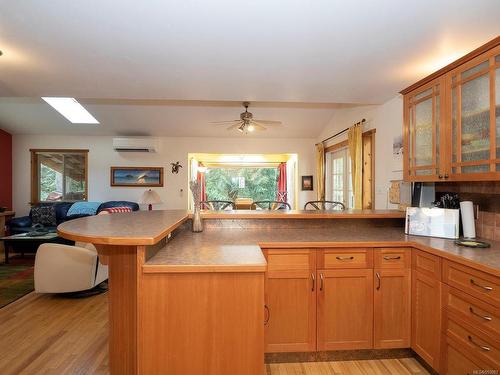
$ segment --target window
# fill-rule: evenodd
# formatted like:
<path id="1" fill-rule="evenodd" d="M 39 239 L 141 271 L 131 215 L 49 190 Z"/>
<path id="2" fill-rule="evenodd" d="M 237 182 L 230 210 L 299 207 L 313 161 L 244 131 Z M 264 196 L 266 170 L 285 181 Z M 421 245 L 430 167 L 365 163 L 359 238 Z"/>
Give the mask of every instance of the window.
<path id="1" fill-rule="evenodd" d="M 254 201 L 271 200 L 276 200 L 278 187 L 277 183 L 278 179 L 278 170 L 276 166 L 270 167 L 229 167 L 208 167 L 205 175 L 206 195 L 206 200 L 226 200 L 233 201 L 237 198 L 250 198 Z"/>
<path id="2" fill-rule="evenodd" d="M 345 147 L 327 154 L 327 185 L 326 190 L 328 199 L 333 201 L 342 202 L 346 208 L 352 208 L 354 199 L 352 187 L 351 168 L 351 162 L 348 149 L 349 148 Z"/>
<path id="3" fill-rule="evenodd" d="M 31 173 L 32 177 L 31 198 L 32 203 L 59 201 L 78 201 L 87 199 L 87 160 L 88 150 L 31 150 Z"/>

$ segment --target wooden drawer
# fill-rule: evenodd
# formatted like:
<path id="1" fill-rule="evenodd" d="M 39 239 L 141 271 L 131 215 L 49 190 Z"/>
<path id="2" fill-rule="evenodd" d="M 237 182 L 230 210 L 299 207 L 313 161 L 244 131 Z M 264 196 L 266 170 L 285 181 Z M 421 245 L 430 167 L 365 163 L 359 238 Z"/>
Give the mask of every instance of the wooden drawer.
<path id="1" fill-rule="evenodd" d="M 437 256 L 431 254 L 414 248 L 412 251 L 412 268 L 420 272 L 436 279 L 441 280 L 441 258 Z"/>
<path id="2" fill-rule="evenodd" d="M 500 278 L 491 275 L 451 261 L 445 260 L 443 262 L 443 281 L 447 284 L 472 295 L 487 303 L 500 307 Z"/>
<path id="3" fill-rule="evenodd" d="M 355 269 L 373 268 L 373 249 L 369 248 L 337 248 L 335 249 L 328 249 L 322 250 L 318 256 L 318 269 L 350 269 L 357 268 Z"/>
<path id="4" fill-rule="evenodd" d="M 374 250 L 374 268 L 379 269 L 395 269 L 410 268 L 411 264 L 411 248 L 378 248 Z"/>
<path id="5" fill-rule="evenodd" d="M 480 300 L 452 287 L 446 286 L 443 293 L 444 299 L 444 306 L 451 312 L 458 315 L 462 318 L 469 322 L 474 326 L 490 334 L 495 337 L 500 337 L 500 310 L 491 305 L 485 303 Z"/>
<path id="6" fill-rule="evenodd" d="M 445 375 L 471 375 L 477 373 L 481 370 L 485 370 L 487 366 L 483 366 L 480 361 L 476 359 L 472 360 L 469 358 L 462 352 L 459 350 L 465 350 L 462 346 L 448 338 L 446 344 L 444 355 L 444 360 L 442 374 Z"/>
<path id="7" fill-rule="evenodd" d="M 446 335 L 459 342 L 466 351 L 472 355 L 472 358 L 477 357 L 483 362 L 491 366 L 496 369 L 500 367 L 500 343 L 496 340 L 478 330 L 474 329 L 474 327 L 462 321 L 448 317 L 446 324 Z"/>
<path id="8" fill-rule="evenodd" d="M 267 261 L 267 272 L 307 271 L 315 269 L 315 251 L 307 249 L 269 249 L 264 251 Z"/>

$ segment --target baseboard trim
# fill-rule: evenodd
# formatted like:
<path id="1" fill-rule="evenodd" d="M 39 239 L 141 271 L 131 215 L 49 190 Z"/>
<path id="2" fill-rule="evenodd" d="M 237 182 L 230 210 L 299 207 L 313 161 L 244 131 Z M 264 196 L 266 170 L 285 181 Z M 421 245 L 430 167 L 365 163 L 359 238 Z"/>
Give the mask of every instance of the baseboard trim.
<path id="1" fill-rule="evenodd" d="M 305 352 L 283 353 L 265 353 L 265 363 L 287 363 L 310 362 L 336 361 L 357 360 L 391 359 L 414 357 L 417 355 L 410 348 L 403 348 L 401 349 L 373 349 L 351 350 L 326 351 L 318 352 Z"/>

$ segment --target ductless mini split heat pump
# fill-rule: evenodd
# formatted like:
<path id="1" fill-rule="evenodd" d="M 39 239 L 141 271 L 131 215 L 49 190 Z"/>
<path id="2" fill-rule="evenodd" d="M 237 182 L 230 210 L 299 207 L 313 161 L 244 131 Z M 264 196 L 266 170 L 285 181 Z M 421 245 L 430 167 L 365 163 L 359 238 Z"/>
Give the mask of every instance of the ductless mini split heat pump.
<path id="1" fill-rule="evenodd" d="M 113 138 L 113 149 L 118 152 L 156 152 L 158 148 L 158 140 L 154 138 L 146 138 L 124 137 L 119 138 Z"/>

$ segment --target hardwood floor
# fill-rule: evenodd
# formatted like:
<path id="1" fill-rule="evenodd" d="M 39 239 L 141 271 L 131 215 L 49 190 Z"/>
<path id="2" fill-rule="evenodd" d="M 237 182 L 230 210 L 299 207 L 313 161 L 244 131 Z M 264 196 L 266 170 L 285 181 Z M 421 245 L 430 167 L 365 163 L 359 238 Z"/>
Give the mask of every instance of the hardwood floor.
<path id="1" fill-rule="evenodd" d="M 107 351 L 108 308 L 107 303 L 107 293 L 84 299 L 71 299 L 48 295 L 37 295 L 32 293 L 0 310 L 0 374 L 5 375 L 30 374 L 83 374 L 108 374 Z M 276 364 L 266 365 L 267 375 L 386 375 L 390 374 L 421 375 L 428 374 L 414 358 L 401 359 L 304 363 Z"/>

